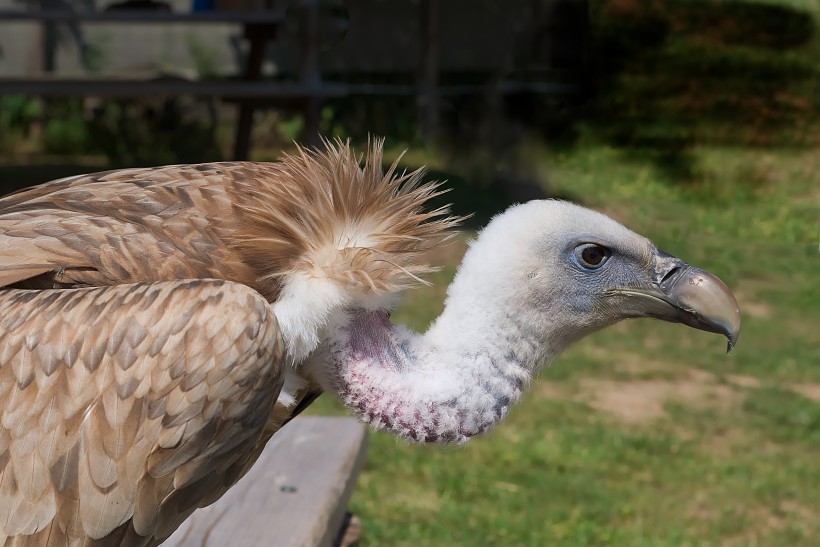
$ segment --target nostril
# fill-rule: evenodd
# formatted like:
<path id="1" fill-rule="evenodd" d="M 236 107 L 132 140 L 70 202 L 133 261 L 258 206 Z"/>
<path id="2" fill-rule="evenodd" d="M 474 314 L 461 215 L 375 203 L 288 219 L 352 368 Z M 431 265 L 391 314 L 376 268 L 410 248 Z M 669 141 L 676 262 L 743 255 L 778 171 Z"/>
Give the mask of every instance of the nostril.
<path id="1" fill-rule="evenodd" d="M 680 266 L 676 266 L 668 270 L 660 280 L 659 285 L 661 285 L 671 278 L 675 276 L 679 271 L 680 273 L 681 268 Z"/>

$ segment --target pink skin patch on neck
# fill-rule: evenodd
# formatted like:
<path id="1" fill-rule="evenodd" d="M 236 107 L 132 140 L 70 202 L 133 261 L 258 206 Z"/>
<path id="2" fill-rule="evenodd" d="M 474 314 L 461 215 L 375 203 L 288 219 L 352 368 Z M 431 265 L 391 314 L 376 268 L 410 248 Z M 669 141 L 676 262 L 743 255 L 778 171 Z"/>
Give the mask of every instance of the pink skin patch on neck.
<path id="1" fill-rule="evenodd" d="M 368 360 L 376 364 L 387 367 L 395 365 L 398 357 L 394 350 L 396 342 L 393 335 L 393 327 L 386 312 L 382 311 L 371 311 L 356 314 L 347 327 L 347 331 L 350 335 L 350 357 L 356 360 Z"/>
<path id="2" fill-rule="evenodd" d="M 512 395 L 498 397 L 487 391 L 487 384 L 467 373 L 462 382 L 450 375 L 442 374 L 440 391 L 429 366 L 422 366 L 421 357 L 413 348 L 409 333 L 392 325 L 385 311 L 353 310 L 345 332 L 348 336 L 333 349 L 332 373 L 335 377 L 335 390 L 344 404 L 364 421 L 377 429 L 386 429 L 409 441 L 429 443 L 461 443 L 473 436 L 488 431 L 506 412 Z"/>
<path id="3" fill-rule="evenodd" d="M 404 383 L 411 380 L 406 373 L 412 371 L 414 357 L 407 349 L 404 341 L 400 340 L 385 311 L 355 311 L 346 330 L 349 336 L 346 346 L 337 351 L 338 393 L 345 405 L 377 429 L 385 428 L 408 440 L 430 443 L 460 440 L 440 430 L 439 410 L 430 402 L 414 400 L 413 390 Z"/>

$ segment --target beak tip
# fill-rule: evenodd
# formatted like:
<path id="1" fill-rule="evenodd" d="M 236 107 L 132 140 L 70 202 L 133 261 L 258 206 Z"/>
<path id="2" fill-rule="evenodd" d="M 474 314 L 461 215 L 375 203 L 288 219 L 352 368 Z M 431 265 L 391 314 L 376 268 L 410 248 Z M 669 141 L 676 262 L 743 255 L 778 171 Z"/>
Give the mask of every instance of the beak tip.
<path id="1" fill-rule="evenodd" d="M 727 353 L 731 353 L 738 340 L 741 324 L 741 316 L 738 303 L 733 293 L 718 277 L 700 268 L 686 267 L 674 279 L 666 294 L 677 308 L 686 312 L 683 316 L 679 316 L 679 321 L 693 327 L 715 333 L 723 334 L 727 340 Z"/>
<path id="2" fill-rule="evenodd" d="M 738 311 L 738 321 L 733 329 L 726 335 L 727 339 L 727 354 L 731 354 L 735 347 L 738 339 L 740 331 L 739 314 L 739 309 Z"/>

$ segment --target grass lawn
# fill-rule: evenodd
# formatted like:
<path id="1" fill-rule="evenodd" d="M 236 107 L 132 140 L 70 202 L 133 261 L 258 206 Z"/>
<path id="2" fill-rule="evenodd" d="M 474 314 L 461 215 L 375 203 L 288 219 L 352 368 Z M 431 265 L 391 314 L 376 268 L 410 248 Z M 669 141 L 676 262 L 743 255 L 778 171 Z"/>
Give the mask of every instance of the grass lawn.
<path id="1" fill-rule="evenodd" d="M 654 240 L 663 249 L 721 276 L 737 294 L 743 315 L 743 330 L 735 353 L 726 357 L 721 337 L 648 319 L 623 323 L 583 340 L 543 373 L 508 419 L 492 433 L 458 448 L 410 447 L 383 433 L 373 434 L 368 458 L 352 500 L 352 510 L 362 518 L 364 545 L 659 545 L 820 546 L 820 138 L 820 70 L 819 5 L 812 0 L 645 3 L 624 1 L 592 2 L 597 17 L 620 17 L 621 25 L 603 24 L 605 47 L 627 61 L 614 68 L 594 118 L 578 125 L 579 141 L 545 150 L 539 161 L 550 194 L 570 196 L 607 213 Z M 464 250 L 463 240 L 433 259 L 445 268 L 431 278 L 435 286 L 411 291 L 394 319 L 421 330 L 440 312 L 446 287 Z M 651 47 L 633 50 L 623 37 L 664 28 L 670 33 Z M 310 413 L 343 413 L 332 399 L 324 395 Z M 411 150 L 409 162 L 432 161 Z M 652 5 L 649 16 L 629 11 Z"/>
<path id="2" fill-rule="evenodd" d="M 720 275 L 736 291 L 743 313 L 743 330 L 736 352 L 726 357 L 721 337 L 650 320 L 626 322 L 587 338 L 542 373 L 521 404 L 497 430 L 460 448 L 410 447 L 383 433 L 372 434 L 369 456 L 352 501 L 352 510 L 363 519 L 365 545 L 817 545 L 820 538 L 820 274 L 818 259 L 818 218 L 820 199 L 820 157 L 815 150 L 765 151 L 714 147 L 694 150 L 706 177 L 695 188 L 670 186 L 651 168 L 605 146 L 590 146 L 545 157 L 553 190 L 584 196 L 587 205 L 603 210 L 656 241 L 664 249 Z M 433 258 L 445 268 L 433 277 L 434 286 L 411 291 L 394 319 L 422 330 L 440 311 L 445 289 L 465 248 L 462 242 Z M 333 400 L 324 395 L 310 411 L 314 413 L 341 413 Z M 749 191 L 749 175 L 763 181 Z"/>
<path id="3" fill-rule="evenodd" d="M 760 2 L 591 2 L 599 50 L 619 61 L 602 65 L 606 88 L 572 145 L 544 150 L 539 161 L 550 194 L 570 196 L 607 213 L 654 240 L 662 248 L 721 276 L 736 292 L 743 314 L 743 330 L 736 352 L 726 357 L 721 338 L 679 326 L 646 320 L 623 323 L 585 339 L 544 372 L 517 409 L 497 430 L 458 449 L 408 446 L 383 433 L 374 434 L 367 462 L 351 507 L 363 520 L 365 545 L 820 545 L 820 137 L 818 81 L 820 74 L 819 6 L 811 1 Z M 463 242 L 433 258 L 444 267 L 430 288 L 412 290 L 394 318 L 421 330 L 440 312 L 445 289 L 464 250 Z M 310 412 L 342 412 L 331 399 L 323 396 Z M 411 150 L 410 163 L 437 162 Z"/>
<path id="4" fill-rule="evenodd" d="M 648 319 L 623 323 L 584 339 L 539 376 L 517 409 L 493 432 L 458 448 L 408 446 L 385 433 L 372 433 L 368 458 L 353 496 L 351 510 L 363 520 L 363 545 L 704 546 L 820 546 L 820 127 L 820 2 L 816 0 L 590 0 L 594 40 L 591 49 L 601 75 L 599 96 L 575 126 L 570 141 L 535 150 L 536 169 L 550 195 L 568 196 L 606 213 L 655 241 L 659 247 L 719 276 L 735 291 L 744 317 L 737 350 L 727 357 L 722 337 Z M 469 232 L 430 259 L 443 269 L 429 278 L 434 285 L 410 291 L 392 319 L 422 331 L 441 310 L 445 290 L 464 251 Z M 28 180 L 10 148 L 11 167 L 0 167 L 0 186 L 36 182 L 98 167 L 38 165 L 38 180 Z M 463 178 L 451 196 L 464 212 L 469 204 L 485 212 L 499 203 L 494 192 L 477 195 Z M 446 172 L 447 161 L 415 148 L 405 157 L 409 165 L 427 164 Z M 344 414 L 343 409 L 327 394 L 310 407 L 308 414 Z"/>

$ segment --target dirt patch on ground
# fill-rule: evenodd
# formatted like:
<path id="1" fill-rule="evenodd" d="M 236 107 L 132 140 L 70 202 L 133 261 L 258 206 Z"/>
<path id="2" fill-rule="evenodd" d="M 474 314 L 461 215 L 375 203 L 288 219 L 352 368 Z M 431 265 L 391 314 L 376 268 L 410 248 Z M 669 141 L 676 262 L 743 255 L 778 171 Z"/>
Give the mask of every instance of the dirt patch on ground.
<path id="1" fill-rule="evenodd" d="M 728 428 L 710 428 L 708 438 L 704 439 L 700 442 L 700 447 L 702 452 L 722 459 L 727 459 L 738 453 L 738 451 L 746 450 L 750 443 L 749 433 L 742 428 L 730 427 Z M 771 449 L 768 444 L 765 449 L 758 444 L 754 449 L 763 452 L 767 452 Z"/>
<path id="2" fill-rule="evenodd" d="M 594 408 L 624 422 L 637 423 L 649 421 L 664 417 L 666 413 L 665 406 L 669 403 L 678 403 L 697 408 L 712 408 L 720 410 L 727 410 L 741 404 L 744 395 L 730 386 L 719 382 L 715 376 L 692 368 L 683 376 L 674 380 L 653 380 L 619 381 L 596 379 L 584 380 L 581 384 L 581 396 Z"/>
<path id="3" fill-rule="evenodd" d="M 629 423 L 650 421 L 664 416 L 665 412 L 663 406 L 671 391 L 671 387 L 668 382 L 656 381 L 620 382 L 605 380 L 588 380 L 583 383 L 582 387 L 584 392 L 590 396 L 589 404 L 594 408 Z"/>
<path id="4" fill-rule="evenodd" d="M 649 422 L 666 417 L 668 404 L 679 404 L 695 409 L 705 409 L 726 412 L 739 408 L 747 396 L 753 396 L 754 390 L 766 385 L 766 381 L 750 375 L 740 374 L 727 374 L 719 375 L 683 364 L 657 360 L 630 352 L 590 346 L 582 349 L 587 356 L 613 363 L 610 369 L 616 378 L 593 377 L 582 379 L 575 385 L 568 385 L 562 382 L 551 382 L 546 378 L 535 387 L 541 396 L 552 399 L 571 400 L 585 404 L 617 420 L 632 424 Z M 790 390 L 813 401 L 820 401 L 820 383 L 785 384 L 777 383 L 776 387 Z"/>
<path id="5" fill-rule="evenodd" d="M 746 388 L 757 388 L 762 384 L 758 378 L 752 376 L 736 374 L 730 374 L 725 376 L 725 379 L 735 386 Z"/>
<path id="6" fill-rule="evenodd" d="M 559 384 L 549 382 L 548 380 L 541 380 L 538 384 L 537 390 L 539 395 L 548 399 L 566 399 L 570 397 L 569 392 Z"/>
<path id="7" fill-rule="evenodd" d="M 763 507 L 759 506 L 739 509 L 751 524 L 743 533 L 725 539 L 721 544 L 728 547 L 751 545 L 757 545 L 761 538 L 775 531 L 781 530 L 797 522 L 806 523 L 811 531 L 812 523 L 817 523 L 820 516 L 817 511 L 792 500 L 783 500 L 773 507 Z M 709 515 L 703 520 L 714 520 L 713 516 Z"/>
<path id="8" fill-rule="evenodd" d="M 674 372 L 675 367 L 667 361 L 653 359 L 643 354 L 639 354 L 627 351 L 621 351 L 606 347 L 587 345 L 582 348 L 583 353 L 587 356 L 599 361 L 611 363 L 611 367 L 614 371 L 631 375 L 640 375 L 648 373 L 659 373 L 668 374 Z M 660 343 L 658 338 L 647 337 L 644 343 L 647 350 L 655 349 Z"/>
<path id="9" fill-rule="evenodd" d="M 537 388 L 540 395 L 548 398 L 571 400 L 581 402 L 620 421 L 628 423 L 643 423 L 652 421 L 667 416 L 666 405 L 670 403 L 683 404 L 694 408 L 727 411 L 741 404 L 745 396 L 744 391 L 722 381 L 716 375 L 697 369 L 686 369 L 675 379 L 647 379 L 621 380 L 598 378 L 589 378 L 581 380 L 577 388 L 573 389 L 555 383 L 543 382 Z M 636 365 L 634 360 L 629 360 L 629 371 L 647 371 L 647 368 Z M 643 363 L 650 366 L 649 371 L 654 369 L 653 363 Z M 748 379 L 742 382 L 750 383 Z"/>
<path id="10" fill-rule="evenodd" d="M 820 384 L 816 383 L 807 382 L 805 383 L 797 383 L 787 384 L 781 387 L 792 391 L 806 398 L 816 402 L 820 402 Z M 724 375 L 724 379 L 733 385 L 743 388 L 750 389 L 759 388 L 765 384 L 759 379 L 752 376 L 737 374 Z"/>
<path id="11" fill-rule="evenodd" d="M 743 288 L 739 288 L 734 291 L 737 300 L 742 313 L 754 318 L 761 319 L 771 318 L 771 307 L 765 302 L 757 298 L 752 291 L 747 290 Z"/>
<path id="12" fill-rule="evenodd" d="M 805 383 L 801 384 L 794 384 L 788 387 L 792 390 L 805 397 L 813 401 L 820 402 L 820 384 Z"/>

